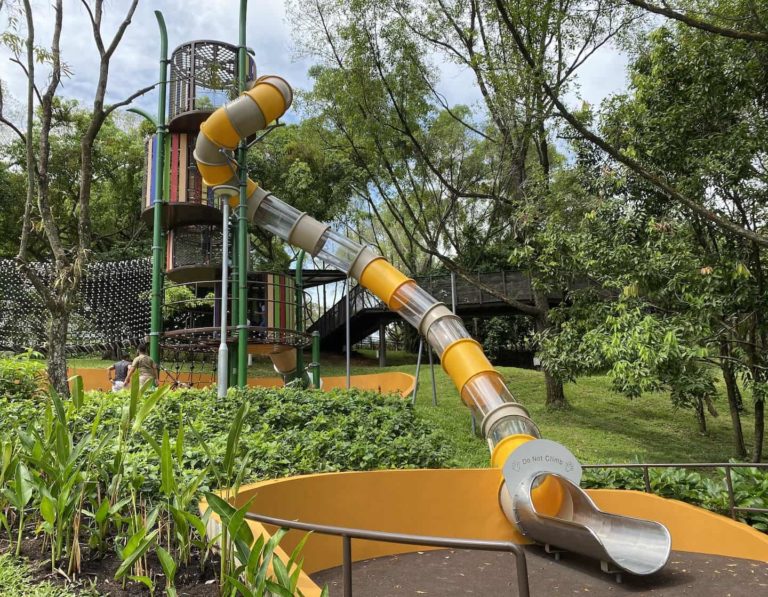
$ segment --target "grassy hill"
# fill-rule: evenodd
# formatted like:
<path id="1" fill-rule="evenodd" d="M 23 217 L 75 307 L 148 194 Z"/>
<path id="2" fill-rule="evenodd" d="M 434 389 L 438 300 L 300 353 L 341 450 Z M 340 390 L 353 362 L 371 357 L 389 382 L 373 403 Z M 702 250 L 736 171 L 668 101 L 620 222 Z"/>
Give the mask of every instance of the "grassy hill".
<path id="1" fill-rule="evenodd" d="M 584 463 L 628 462 L 726 462 L 732 455 L 731 423 L 724 395 L 715 403 L 721 415 L 717 418 L 708 417 L 708 435 L 699 434 L 693 411 L 674 408 L 667 393 L 654 393 L 632 400 L 611 391 L 608 379 L 601 376 L 585 377 L 566 385 L 565 390 L 571 409 L 561 412 L 550 412 L 544 408 L 545 392 L 543 377 L 537 371 L 500 367 L 515 398 L 526 406 L 545 437 L 564 444 Z M 431 379 L 428 365 L 424 359 L 416 401 L 417 412 L 443 431 L 453 446 L 455 466 L 464 467 L 487 466 L 489 453 L 485 441 L 472 435 L 470 411 L 461 403 L 458 393 L 439 365 L 435 365 L 437 398 L 437 407 L 433 406 Z M 373 354 L 367 350 L 354 355 L 352 373 L 368 373 L 381 371 Z M 388 370 L 397 370 L 413 374 L 415 370 L 413 354 L 390 353 Z M 344 375 L 344 357 L 323 355 L 321 375 Z M 260 357 L 248 373 L 254 376 L 273 376 L 269 360 Z M 753 420 L 748 411 L 742 415 L 747 444 L 751 442 Z M 81 366 L 106 367 L 109 363 L 95 359 L 79 359 L 72 362 Z M 196 371 L 203 367 L 197 363 Z"/>

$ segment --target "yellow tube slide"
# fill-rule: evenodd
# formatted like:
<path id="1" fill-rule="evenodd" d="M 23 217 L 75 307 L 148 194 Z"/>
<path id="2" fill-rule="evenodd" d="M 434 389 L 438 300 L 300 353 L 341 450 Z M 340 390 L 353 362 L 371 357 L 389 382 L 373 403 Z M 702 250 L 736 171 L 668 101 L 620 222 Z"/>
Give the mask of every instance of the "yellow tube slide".
<path id="1" fill-rule="evenodd" d="M 492 452 L 491 463 L 499 468 L 516 447 L 541 436 L 524 407 L 515 401 L 499 374 L 485 356 L 479 343 L 472 339 L 459 318 L 386 260 L 369 249 L 333 231 L 326 225 L 282 202 L 248 179 L 248 217 L 261 227 L 347 273 L 379 298 L 390 308 L 419 330 L 439 356 L 444 369 L 459 390 L 462 399 L 473 411 Z M 214 112 L 202 126 L 194 154 L 206 183 L 211 186 L 224 185 L 235 188 L 240 186 L 230 153 L 244 137 L 250 136 L 284 113 L 291 104 L 292 90 L 280 77 L 268 76 L 258 79 L 251 90 Z M 542 484 L 533 494 L 542 510 L 550 510 L 560 495 L 555 482 Z"/>

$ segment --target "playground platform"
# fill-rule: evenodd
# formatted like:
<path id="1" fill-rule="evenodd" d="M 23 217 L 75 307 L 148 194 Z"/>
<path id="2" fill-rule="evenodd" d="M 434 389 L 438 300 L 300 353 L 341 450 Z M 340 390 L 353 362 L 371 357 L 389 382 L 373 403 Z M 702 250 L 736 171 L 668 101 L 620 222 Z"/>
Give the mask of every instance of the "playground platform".
<path id="1" fill-rule="evenodd" d="M 587 490 L 588 495 L 606 512 L 659 521 L 670 530 L 673 551 L 665 569 L 644 578 L 623 574 L 619 583 L 615 571 L 603 572 L 598 561 L 567 552 L 557 561 L 517 532 L 498 506 L 501 472 L 497 469 L 451 469 L 443 470 L 403 470 L 322 474 L 267 481 L 242 488 L 234 502 L 239 507 L 252 498 L 251 513 L 294 523 L 344 528 L 349 539 L 314 531 L 306 543 L 300 588 L 308 597 L 320 595 L 321 585 L 329 582 L 332 594 L 342 595 L 344 551 L 354 563 L 351 580 L 355 595 L 517 595 L 519 575 L 526 576 L 531 596 L 584 593 L 606 595 L 643 592 L 654 595 L 727 595 L 762 594 L 768 581 L 768 535 L 733 520 L 684 503 L 637 491 Z M 488 542 L 522 547 L 529 570 L 517 572 L 514 551 L 436 550 L 436 546 L 408 544 L 358 538 L 351 530 Z M 291 530 L 282 541 L 282 549 L 289 554 L 307 530 Z M 275 532 L 275 525 L 249 520 L 254 534 Z"/>

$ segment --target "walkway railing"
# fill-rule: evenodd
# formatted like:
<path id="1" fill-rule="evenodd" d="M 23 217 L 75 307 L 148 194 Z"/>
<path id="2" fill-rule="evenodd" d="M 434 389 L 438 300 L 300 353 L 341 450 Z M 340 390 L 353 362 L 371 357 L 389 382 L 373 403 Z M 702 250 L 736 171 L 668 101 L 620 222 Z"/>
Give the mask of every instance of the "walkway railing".
<path id="1" fill-rule="evenodd" d="M 732 470 L 736 468 L 756 468 L 768 470 L 768 463 L 664 463 L 656 464 L 639 463 L 635 464 L 600 464 L 582 465 L 582 469 L 640 469 L 642 472 L 644 491 L 648 493 L 655 493 L 652 489 L 650 480 L 649 469 L 654 468 L 679 469 L 724 469 L 729 506 L 729 512 L 732 519 L 736 520 L 738 512 L 749 513 L 763 513 L 768 514 L 768 508 L 743 507 L 736 505 L 733 484 Z"/>
<path id="2" fill-rule="evenodd" d="M 321 336 L 324 337 L 345 324 L 346 316 L 346 300 L 343 295 L 342 298 L 317 319 L 308 331 L 319 331 Z M 350 317 L 365 309 L 375 309 L 386 310 L 382 302 L 360 285 L 354 285 L 350 292 Z"/>
<path id="3" fill-rule="evenodd" d="M 478 284 L 450 274 L 418 276 L 414 278 L 419 285 L 438 300 L 452 307 L 455 298 L 457 309 L 496 307 L 505 305 L 504 301 L 482 289 Z M 483 272 L 472 273 L 476 280 L 504 296 L 510 297 L 522 302 L 533 303 L 533 295 L 529 278 L 523 271 L 507 271 Z M 345 300 L 343 296 L 339 301 L 318 318 L 311 330 L 320 332 L 322 338 L 345 324 Z M 350 292 L 350 318 L 362 310 L 371 309 L 385 310 L 384 303 L 357 284 Z M 551 296 L 551 300 L 557 300 L 557 296 Z"/>
<path id="4" fill-rule="evenodd" d="M 517 588 L 519 597 L 529 597 L 530 593 L 526 558 L 525 553 L 521 546 L 511 542 L 462 539 L 394 533 L 300 522 L 251 513 L 246 513 L 247 519 L 282 528 L 308 531 L 320 534 L 338 536 L 342 537 L 342 563 L 343 593 L 344 597 L 352 597 L 352 540 L 357 539 L 453 549 L 463 549 L 487 551 L 503 551 L 513 553 L 515 557 Z"/>

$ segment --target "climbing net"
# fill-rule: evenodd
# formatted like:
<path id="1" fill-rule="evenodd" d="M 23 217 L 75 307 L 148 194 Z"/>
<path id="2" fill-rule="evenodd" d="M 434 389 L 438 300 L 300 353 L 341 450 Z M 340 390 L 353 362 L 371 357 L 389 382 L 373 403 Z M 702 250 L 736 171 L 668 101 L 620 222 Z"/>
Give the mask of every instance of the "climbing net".
<path id="1" fill-rule="evenodd" d="M 89 265 L 83 280 L 75 310 L 70 319 L 67 350 L 72 353 L 100 351 L 137 344 L 148 334 L 150 323 L 151 263 L 148 258 L 113 262 L 96 262 Z M 11 260 L 0 260 L 0 350 L 20 351 L 29 348 L 45 352 L 47 312 L 39 296 L 24 274 L 18 271 L 16 264 Z M 50 282 L 53 277 L 53 264 L 41 262 L 32 266 L 41 279 Z"/>

